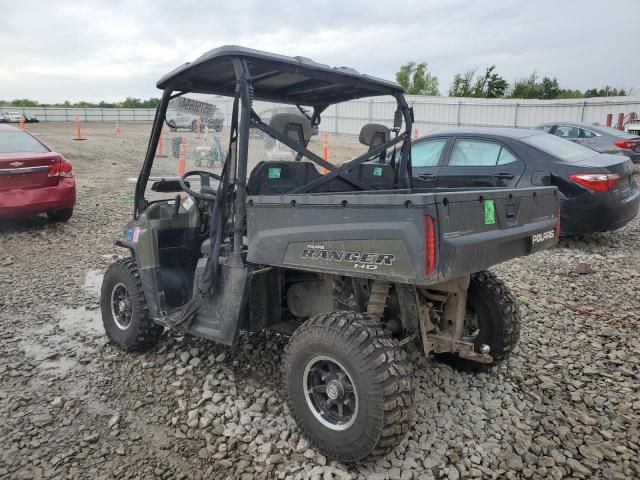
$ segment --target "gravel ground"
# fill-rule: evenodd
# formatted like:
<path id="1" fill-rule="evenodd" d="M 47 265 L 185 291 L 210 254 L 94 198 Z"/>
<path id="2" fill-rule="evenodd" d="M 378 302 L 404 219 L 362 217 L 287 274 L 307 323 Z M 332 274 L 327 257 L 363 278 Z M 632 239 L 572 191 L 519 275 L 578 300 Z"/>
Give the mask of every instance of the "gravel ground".
<path id="1" fill-rule="evenodd" d="M 524 323 L 520 343 L 510 361 L 488 374 L 463 374 L 415 354 L 417 413 L 411 432 L 401 446 L 382 460 L 349 466 L 333 463 L 309 447 L 287 414 L 278 380 L 283 338 L 267 334 L 245 337 L 235 349 L 168 333 L 154 349 L 144 354 L 125 354 L 108 344 L 102 330 L 97 301 L 101 273 L 122 251 L 111 245 L 130 215 L 132 186 L 124 179 L 137 175 L 150 125 L 121 125 L 122 135 L 115 136 L 111 125 L 84 125 L 85 142 L 74 142 L 72 124 L 41 124 L 28 127 L 73 160 L 78 183 L 78 203 L 74 217 L 67 225 L 50 225 L 42 218 L 0 222 L 0 478 L 166 478 L 304 478 L 329 479 L 588 478 L 625 479 L 640 478 L 640 343 L 637 336 L 640 325 L 640 220 L 636 220 L 620 231 L 563 242 L 556 249 L 500 265 L 495 270 L 515 292 L 521 304 Z M 352 139 L 332 139 L 336 153 L 358 149 Z"/>

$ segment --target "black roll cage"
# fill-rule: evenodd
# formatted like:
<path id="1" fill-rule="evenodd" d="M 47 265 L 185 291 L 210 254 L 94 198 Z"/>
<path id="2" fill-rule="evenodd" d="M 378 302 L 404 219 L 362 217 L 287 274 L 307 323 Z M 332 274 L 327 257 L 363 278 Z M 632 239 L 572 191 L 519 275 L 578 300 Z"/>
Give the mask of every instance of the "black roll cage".
<path id="1" fill-rule="evenodd" d="M 400 142 L 404 142 L 401 149 L 399 162 L 392 164 L 395 171 L 395 188 L 411 189 L 411 160 L 410 137 L 413 121 L 413 113 L 402 93 L 396 91 L 380 92 L 387 93 L 395 98 L 397 103 L 396 117 L 400 114 L 404 120 L 404 130 L 400 132 L 400 125 L 395 121 L 394 129 L 396 136 L 386 143 L 372 148 L 364 154 L 338 167 L 326 161 L 306 148 L 306 146 L 275 130 L 263 122 L 252 107 L 254 92 L 250 69 L 246 58 L 239 56 L 230 58 L 235 76 L 234 109 L 231 130 L 237 132 L 236 136 L 232 135 L 225 165 L 228 170 L 228 180 L 234 187 L 233 204 L 233 251 L 238 262 L 245 228 L 246 195 L 249 131 L 251 127 L 257 128 L 297 152 L 297 159 L 303 156 L 328 170 L 327 174 L 300 187 L 291 193 L 308 193 L 317 187 L 338 177 L 363 191 L 374 190 L 371 186 L 346 173 L 353 167 L 379 156 L 382 152 Z M 189 93 L 187 88 L 175 88 L 169 85 L 164 88 L 160 104 L 156 110 L 153 126 L 144 161 L 135 187 L 134 212 L 135 219 L 145 210 L 148 204 L 144 197 L 169 102 L 172 98 Z M 309 119 L 314 127 L 320 123 L 321 114 L 330 104 L 313 105 L 313 113 Z M 281 98 L 282 103 L 289 103 L 286 98 Z M 269 101 L 279 101 L 276 97 Z M 296 105 L 302 112 L 302 106 Z M 215 208 L 224 208 L 221 204 Z"/>

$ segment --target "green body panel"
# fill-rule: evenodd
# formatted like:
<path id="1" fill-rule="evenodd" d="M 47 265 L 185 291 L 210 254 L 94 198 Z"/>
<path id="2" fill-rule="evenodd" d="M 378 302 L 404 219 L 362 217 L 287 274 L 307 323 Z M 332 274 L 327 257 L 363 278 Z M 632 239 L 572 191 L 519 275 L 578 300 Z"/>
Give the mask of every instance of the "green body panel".
<path id="1" fill-rule="evenodd" d="M 151 204 L 146 210 L 139 215 L 138 219 L 129 222 L 124 233 L 125 239 L 133 248 L 139 269 L 159 267 L 158 232 L 166 230 L 189 228 L 198 228 L 202 225 L 197 207 L 191 198 L 185 198 L 181 203 L 178 215 L 174 216 L 174 210 L 175 200 L 162 201 Z"/>

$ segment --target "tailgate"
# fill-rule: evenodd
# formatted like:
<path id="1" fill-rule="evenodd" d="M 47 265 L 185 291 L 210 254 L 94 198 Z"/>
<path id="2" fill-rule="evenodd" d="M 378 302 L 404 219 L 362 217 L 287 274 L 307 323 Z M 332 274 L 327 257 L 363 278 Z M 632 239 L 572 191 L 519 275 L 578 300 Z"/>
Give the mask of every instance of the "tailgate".
<path id="1" fill-rule="evenodd" d="M 559 209 L 558 193 L 556 187 L 539 187 L 537 188 L 505 189 L 486 190 L 473 192 L 465 191 L 448 191 L 435 194 L 437 215 L 437 269 L 436 274 L 440 279 L 453 278 L 472 272 L 483 270 L 495 264 L 550 247 L 557 243 L 557 225 Z"/>
<path id="2" fill-rule="evenodd" d="M 43 153 L 12 153 L 0 154 L 0 190 L 4 190 L 16 188 L 31 188 L 55 185 L 58 181 L 57 177 L 48 177 L 49 166 L 60 161 L 60 156 L 54 152 L 45 152 Z"/>
<path id="3" fill-rule="evenodd" d="M 295 195 L 249 196 L 247 204 L 248 262 L 342 275 L 378 278 L 396 282 L 427 285 L 486 269 L 497 263 L 555 245 L 555 230 L 559 206 L 556 186 L 513 190 L 505 189 L 481 190 L 439 190 L 417 193 L 390 191 Z M 433 218 L 435 245 L 434 271 L 427 268 L 427 245 L 431 245 L 426 227 L 426 216 Z"/>

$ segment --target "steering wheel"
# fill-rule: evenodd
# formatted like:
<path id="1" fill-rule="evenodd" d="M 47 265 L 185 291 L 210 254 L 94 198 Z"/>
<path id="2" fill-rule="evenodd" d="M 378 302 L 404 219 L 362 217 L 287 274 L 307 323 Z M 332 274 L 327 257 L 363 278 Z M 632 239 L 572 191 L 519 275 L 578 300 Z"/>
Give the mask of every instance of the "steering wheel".
<path id="1" fill-rule="evenodd" d="M 208 202 L 215 202 L 216 198 L 216 194 L 211 194 L 199 193 L 192 190 L 187 186 L 186 179 L 191 176 L 198 175 L 200 179 L 201 188 L 210 186 L 209 178 L 211 178 L 220 182 L 222 180 L 220 176 L 209 171 L 197 170 L 187 171 L 179 178 L 179 183 L 182 190 L 194 198 L 200 200 Z"/>

